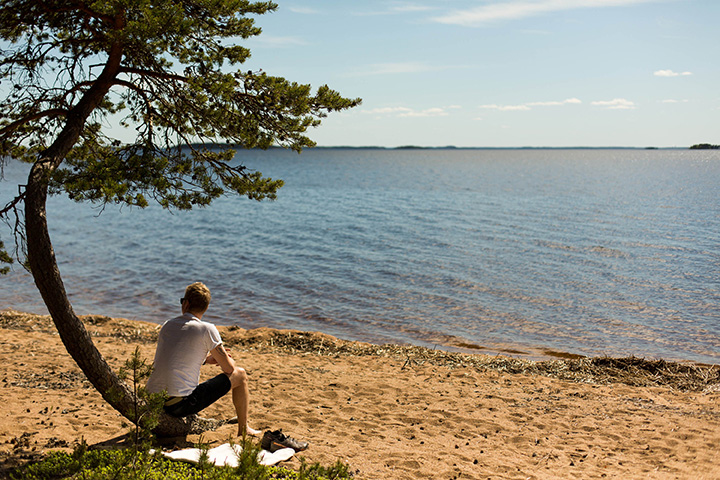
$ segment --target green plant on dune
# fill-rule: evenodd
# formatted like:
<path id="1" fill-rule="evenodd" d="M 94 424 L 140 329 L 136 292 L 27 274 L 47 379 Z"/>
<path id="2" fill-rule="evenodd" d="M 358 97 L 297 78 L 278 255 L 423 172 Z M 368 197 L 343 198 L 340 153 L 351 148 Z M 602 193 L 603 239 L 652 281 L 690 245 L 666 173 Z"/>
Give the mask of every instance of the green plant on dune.
<path id="1" fill-rule="evenodd" d="M 340 461 L 328 468 L 318 464 L 308 465 L 302 460 L 300 470 L 296 471 L 281 466 L 264 466 L 258 462 L 257 457 L 260 447 L 249 439 L 245 439 L 241 444 L 242 448 L 237 467 L 224 466 L 219 468 L 206 463 L 192 464 L 168 459 L 146 448 L 136 452 L 131 449 L 90 449 L 84 444 L 79 445 L 72 453 L 57 451 L 51 452 L 42 461 L 19 467 L 9 474 L 12 480 L 60 479 L 105 480 L 109 479 L 124 480 L 238 480 L 264 480 L 275 479 L 298 480 L 340 480 L 353 478 L 349 468 Z"/>
<path id="2" fill-rule="evenodd" d="M 132 441 L 136 447 L 153 439 L 152 431 L 158 425 L 165 397 L 163 393 L 151 393 L 146 390 L 143 385 L 152 372 L 152 365 L 147 363 L 141 356 L 139 347 L 136 347 L 130 358 L 126 360 L 118 375 L 121 380 L 127 380 L 132 388 L 134 401 L 129 417 L 134 426 L 131 432 Z"/>

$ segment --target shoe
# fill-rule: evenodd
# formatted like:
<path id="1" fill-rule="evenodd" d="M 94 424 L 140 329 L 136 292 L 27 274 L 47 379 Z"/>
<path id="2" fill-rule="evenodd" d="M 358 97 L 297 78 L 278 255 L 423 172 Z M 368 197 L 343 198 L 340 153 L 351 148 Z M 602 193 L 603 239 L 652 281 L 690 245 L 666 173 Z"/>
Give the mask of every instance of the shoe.
<path id="1" fill-rule="evenodd" d="M 308 449 L 309 443 L 305 441 L 299 441 L 282 433 L 282 430 L 271 431 L 267 430 L 264 434 L 261 441 L 261 445 L 262 449 L 272 452 L 285 448 L 292 448 L 295 452 L 299 452 Z"/>

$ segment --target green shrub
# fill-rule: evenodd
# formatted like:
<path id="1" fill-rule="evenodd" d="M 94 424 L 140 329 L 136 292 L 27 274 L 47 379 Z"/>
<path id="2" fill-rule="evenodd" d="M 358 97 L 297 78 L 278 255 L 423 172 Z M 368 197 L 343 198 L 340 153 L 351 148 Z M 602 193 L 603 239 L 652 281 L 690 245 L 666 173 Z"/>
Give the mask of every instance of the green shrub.
<path id="1" fill-rule="evenodd" d="M 298 472 L 281 466 L 263 466 L 256 461 L 260 447 L 248 439 L 242 443 L 243 449 L 236 467 L 216 467 L 206 463 L 192 464 L 168 459 L 150 450 L 120 449 L 88 449 L 85 444 L 79 445 L 72 454 L 59 451 L 50 452 L 42 461 L 16 468 L 10 475 L 11 480 L 50 480 L 71 479 L 94 480 L 231 480 L 267 480 L 274 479 L 297 480 L 340 480 L 353 478 L 348 466 L 339 461 L 331 467 L 324 467 L 319 464 L 308 465 L 303 458 Z"/>
<path id="2" fill-rule="evenodd" d="M 148 443 L 153 439 L 152 431 L 158 424 L 164 401 L 164 393 L 155 394 L 147 392 L 143 385 L 152 372 L 153 366 L 141 357 L 138 345 L 129 359 L 125 361 L 124 365 L 119 372 L 120 379 L 129 380 L 133 393 L 133 407 L 130 416 L 134 426 L 130 433 L 132 440 L 137 449 L 142 443 Z"/>

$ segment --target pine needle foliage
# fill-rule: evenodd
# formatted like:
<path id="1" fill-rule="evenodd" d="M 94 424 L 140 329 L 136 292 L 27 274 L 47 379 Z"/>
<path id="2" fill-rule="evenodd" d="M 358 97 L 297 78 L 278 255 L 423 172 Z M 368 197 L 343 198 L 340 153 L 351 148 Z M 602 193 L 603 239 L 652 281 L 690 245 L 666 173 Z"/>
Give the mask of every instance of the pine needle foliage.
<path id="1" fill-rule="evenodd" d="M 0 264 L 4 263 L 7 264 L 12 264 L 14 260 L 4 248 L 4 245 L 2 241 L 0 241 Z M 6 267 L 0 267 L 0 275 L 9 273 L 9 267 L 5 266 Z"/>
<path id="2" fill-rule="evenodd" d="M 357 106 L 361 99 L 345 98 L 324 84 L 317 89 L 264 73 L 240 68 L 251 52 L 239 42 L 262 33 L 254 18 L 277 9 L 274 2 L 235 0 L 5 0 L 0 6 L 0 163 L 11 157 L 32 163 L 52 144 L 65 135 L 74 143 L 59 168 L 51 169 L 50 193 L 67 193 L 73 200 L 146 206 L 151 199 L 168 208 L 186 209 L 206 205 L 224 193 L 236 193 L 257 200 L 274 197 L 282 183 L 231 161 L 235 148 L 264 148 L 282 146 L 299 151 L 315 144 L 305 133 L 329 113 Z M 124 126 L 121 138 L 112 138 L 108 125 Z M 209 142 L 229 148 L 204 148 Z"/>

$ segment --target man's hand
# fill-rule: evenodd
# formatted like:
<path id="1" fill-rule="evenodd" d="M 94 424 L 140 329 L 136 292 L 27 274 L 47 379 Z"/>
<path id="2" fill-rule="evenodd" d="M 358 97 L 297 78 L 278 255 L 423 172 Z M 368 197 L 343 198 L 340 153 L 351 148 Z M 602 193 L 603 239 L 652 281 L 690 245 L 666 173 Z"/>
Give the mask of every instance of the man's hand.
<path id="1" fill-rule="evenodd" d="M 217 360 L 212 354 L 213 353 L 208 353 L 208 354 L 204 363 L 204 364 L 213 365 L 218 365 L 218 361 Z M 225 351 L 225 352 L 228 357 L 232 358 L 232 357 L 231 353 L 226 350 Z"/>

